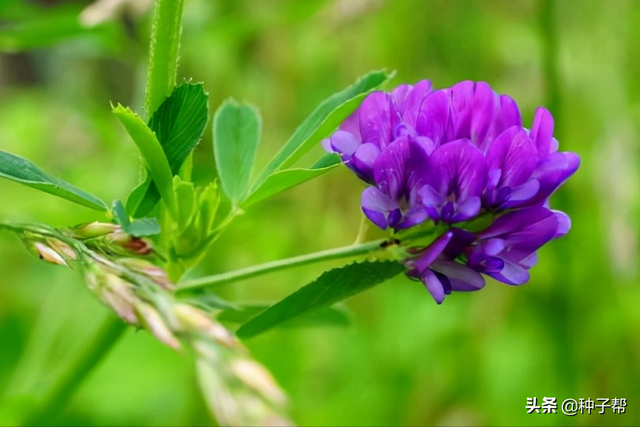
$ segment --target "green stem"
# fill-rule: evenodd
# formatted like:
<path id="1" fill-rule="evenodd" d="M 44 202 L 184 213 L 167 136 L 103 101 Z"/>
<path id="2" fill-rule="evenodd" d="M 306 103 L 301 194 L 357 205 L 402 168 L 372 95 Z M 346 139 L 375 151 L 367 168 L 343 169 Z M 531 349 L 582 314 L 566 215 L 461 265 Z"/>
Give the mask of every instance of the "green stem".
<path id="1" fill-rule="evenodd" d="M 151 39 L 148 75 L 146 92 L 145 109 L 149 118 L 160 105 L 172 92 L 175 86 L 178 62 L 178 55 L 181 31 L 181 20 L 184 0 L 156 0 Z"/>
<path id="2" fill-rule="evenodd" d="M 269 273 L 294 267 L 316 263 L 329 260 L 348 258 L 373 253 L 382 250 L 382 246 L 388 239 L 382 239 L 375 241 L 328 250 L 271 262 L 234 271 L 206 277 L 192 280 L 186 281 L 178 285 L 177 292 L 191 291 L 226 284 L 233 282 L 247 279 Z"/>
<path id="3" fill-rule="evenodd" d="M 110 314 L 93 340 L 78 356 L 48 393 L 42 406 L 33 410 L 23 424 L 24 426 L 45 425 L 53 425 L 60 414 L 65 408 L 84 379 L 102 360 L 108 353 L 109 349 L 116 343 L 128 326 L 119 318 Z"/>

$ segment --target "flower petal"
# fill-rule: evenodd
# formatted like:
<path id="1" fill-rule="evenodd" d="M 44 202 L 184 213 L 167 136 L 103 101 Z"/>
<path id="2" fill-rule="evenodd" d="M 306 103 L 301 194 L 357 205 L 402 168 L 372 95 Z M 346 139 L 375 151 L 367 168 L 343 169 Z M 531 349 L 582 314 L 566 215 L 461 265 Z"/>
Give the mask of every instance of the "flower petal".
<path id="1" fill-rule="evenodd" d="M 554 237 L 557 238 L 563 236 L 567 234 L 571 228 L 571 220 L 569 216 L 565 213 L 561 211 L 556 210 L 552 210 L 558 221 L 558 228 Z"/>
<path id="2" fill-rule="evenodd" d="M 537 262 L 537 254 L 538 253 L 534 252 L 520 261 L 519 264 L 526 268 L 532 268 Z"/>
<path id="3" fill-rule="evenodd" d="M 438 304 L 441 304 L 445 297 L 445 291 L 443 285 L 434 272 L 428 269 L 423 272 L 421 276 L 422 281 L 434 299 Z"/>
<path id="4" fill-rule="evenodd" d="M 453 134 L 453 130 L 451 112 L 450 96 L 447 90 L 437 90 L 429 93 L 424 99 L 417 116 L 415 127 L 418 135 L 430 138 L 437 146 L 450 140 Z"/>
<path id="5" fill-rule="evenodd" d="M 408 211 L 403 214 L 401 219 L 395 227 L 397 230 L 410 228 L 415 226 L 423 222 L 429 218 L 428 212 L 424 207 L 420 206 L 412 206 Z"/>
<path id="6" fill-rule="evenodd" d="M 413 88 L 413 86 L 408 84 L 403 84 L 395 88 L 391 93 L 391 95 L 396 105 L 399 106 L 405 99 L 407 95 Z"/>
<path id="7" fill-rule="evenodd" d="M 397 139 L 382 151 L 376 160 L 373 166 L 374 170 L 374 178 L 378 187 L 392 198 L 398 201 L 405 197 L 409 197 L 413 190 L 424 181 L 428 171 L 427 167 L 428 157 L 427 149 L 417 140 L 406 135 Z"/>
<path id="8" fill-rule="evenodd" d="M 471 130 L 472 109 L 475 84 L 473 81 L 463 81 L 451 86 L 450 93 L 453 119 L 455 124 L 454 138 L 460 139 L 461 138 L 470 138 Z"/>
<path id="9" fill-rule="evenodd" d="M 487 83 L 483 82 L 476 82 L 474 90 L 474 95 L 470 131 L 470 140 L 479 146 L 483 143 L 492 125 L 498 106 L 498 100 L 496 95 Z"/>
<path id="10" fill-rule="evenodd" d="M 374 174 L 374 163 L 380 154 L 380 150 L 377 145 L 370 143 L 364 143 L 359 146 L 351 158 L 351 162 L 349 166 L 363 179 L 366 181 L 372 181 Z"/>
<path id="11" fill-rule="evenodd" d="M 530 135 L 537 149 L 540 156 L 544 157 L 550 154 L 552 146 L 552 138 L 554 127 L 554 121 L 550 112 L 546 108 L 539 107 L 536 111 L 531 130 Z"/>
<path id="12" fill-rule="evenodd" d="M 506 202 L 501 205 L 501 208 L 511 208 L 515 207 L 520 206 L 525 202 L 527 202 L 533 198 L 538 192 L 540 188 L 540 184 L 536 179 L 531 179 L 518 187 L 514 188 L 511 192 L 506 198 Z"/>
<path id="13" fill-rule="evenodd" d="M 329 153 L 334 153 L 333 146 L 332 148 L 330 138 L 326 138 L 321 141 L 321 144 L 324 150 Z"/>
<path id="14" fill-rule="evenodd" d="M 492 277 L 504 283 L 511 285 L 520 285 L 524 284 L 528 281 L 530 277 L 529 273 L 527 269 L 515 263 L 505 260 L 505 264 L 503 269 L 498 273 L 487 273 Z"/>
<path id="15" fill-rule="evenodd" d="M 443 253 L 447 258 L 451 259 L 455 259 L 465 251 L 477 238 L 475 234 L 465 230 L 456 227 L 452 227 L 449 231 L 454 234 L 452 238 L 445 248 Z"/>
<path id="16" fill-rule="evenodd" d="M 493 120 L 499 107 L 499 101 L 496 95 L 487 83 L 481 82 L 464 81 L 455 85 L 451 88 L 451 100 L 454 120 L 455 122 L 455 134 L 454 138 L 461 139 L 469 139 L 476 145 L 481 146 L 493 124 Z"/>
<path id="17" fill-rule="evenodd" d="M 532 177 L 536 179 L 540 182 L 540 189 L 536 197 L 531 200 L 530 204 L 539 203 L 547 198 L 567 179 L 577 170 L 580 164 L 580 159 L 577 154 L 570 152 L 556 152 L 551 155 L 540 163 L 533 172 Z"/>
<path id="18" fill-rule="evenodd" d="M 341 130 L 337 130 L 330 138 L 330 145 L 334 152 L 341 154 L 344 160 L 349 160 L 361 144 L 352 134 Z"/>
<path id="19" fill-rule="evenodd" d="M 358 141 L 363 142 L 360 133 L 359 115 L 359 110 L 357 110 L 348 117 L 343 121 L 339 127 L 340 130 L 347 132 L 353 135 Z"/>
<path id="20" fill-rule="evenodd" d="M 363 191 L 361 201 L 361 206 L 364 213 L 369 219 L 381 229 L 385 229 L 395 224 L 400 218 L 400 211 L 397 203 L 388 196 L 375 187 L 369 187 Z"/>
<path id="21" fill-rule="evenodd" d="M 376 91 L 368 95 L 359 107 L 359 124 L 361 137 L 363 143 L 369 142 L 377 145 L 382 150 L 391 142 L 393 132 L 400 122 L 399 116 L 394 105 L 392 97 L 384 92 Z"/>
<path id="22" fill-rule="evenodd" d="M 499 109 L 494 119 L 493 126 L 491 130 L 491 133 L 494 138 L 506 130 L 513 126 L 520 128 L 522 128 L 522 123 L 520 113 L 516 103 L 512 98 L 506 95 L 499 95 Z M 487 139 L 486 144 L 481 145 L 480 147 L 484 152 L 487 146 L 491 141 Z"/>
<path id="23" fill-rule="evenodd" d="M 506 243 L 504 239 L 496 238 L 492 238 L 482 242 L 479 246 L 483 252 L 489 255 L 494 256 L 500 253 L 505 247 Z"/>
<path id="24" fill-rule="evenodd" d="M 486 184 L 487 174 L 485 159 L 479 149 L 468 140 L 458 140 L 442 145 L 435 149 L 429 158 L 428 166 L 429 174 L 427 183 L 446 198 L 454 194 L 457 201 L 462 202 L 468 198 L 480 196 Z"/>
<path id="25" fill-rule="evenodd" d="M 516 263 L 527 257 L 556 236 L 559 229 L 559 221 L 557 215 L 548 209 L 541 207 L 532 207 L 510 212 L 496 219 L 492 225 L 479 236 L 482 241 L 496 237 L 505 240 L 505 249 L 498 255 L 504 259 Z"/>
<path id="26" fill-rule="evenodd" d="M 525 229 L 528 227 L 534 227 L 539 223 L 555 216 L 552 211 L 543 207 L 531 207 L 509 212 L 497 218 L 492 225 L 481 233 L 481 237 L 485 239 L 508 236 Z"/>
<path id="27" fill-rule="evenodd" d="M 480 197 L 471 197 L 467 199 L 460 203 L 456 206 L 456 213 L 452 217 L 453 222 L 459 222 L 468 220 L 476 216 L 480 212 L 481 206 L 481 201 Z"/>
<path id="28" fill-rule="evenodd" d="M 481 274 L 466 266 L 453 261 L 437 261 L 432 264 L 431 269 L 448 277 L 451 285 L 452 290 L 459 291 L 475 291 L 484 287 L 485 281 Z"/>
<path id="29" fill-rule="evenodd" d="M 409 155 L 409 136 L 404 136 L 397 139 L 385 148 L 377 158 L 373 166 L 374 172 L 374 179 L 378 187 L 383 192 L 387 194 L 393 199 L 397 201 L 401 199 L 406 193 L 405 177 L 406 175 L 406 165 Z"/>
<path id="30" fill-rule="evenodd" d="M 427 94 L 431 92 L 432 86 L 430 80 L 422 80 L 415 85 L 406 95 L 402 102 L 398 102 L 398 111 L 402 118 L 403 122 L 415 128 L 418 114 L 423 101 Z"/>
<path id="31" fill-rule="evenodd" d="M 421 272 L 429 268 L 438 256 L 440 256 L 453 237 L 454 233 L 450 231 L 445 233 L 429 245 L 425 251 L 422 254 L 419 259 L 415 261 L 415 267 Z"/>
<path id="32" fill-rule="evenodd" d="M 497 186 L 498 188 L 506 186 L 513 188 L 520 186 L 528 180 L 536 167 L 538 160 L 537 152 L 535 147 L 525 131 L 517 127 L 511 127 L 497 137 L 490 145 L 487 151 L 486 157 L 487 165 L 490 171 L 500 169 L 501 171 L 500 180 Z"/>

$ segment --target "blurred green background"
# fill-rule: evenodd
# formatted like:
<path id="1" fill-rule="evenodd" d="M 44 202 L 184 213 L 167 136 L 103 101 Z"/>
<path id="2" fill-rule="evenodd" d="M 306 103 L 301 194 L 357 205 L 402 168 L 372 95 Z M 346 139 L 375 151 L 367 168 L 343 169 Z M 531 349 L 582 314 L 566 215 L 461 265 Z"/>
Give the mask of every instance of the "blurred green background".
<path id="1" fill-rule="evenodd" d="M 398 70 L 392 85 L 428 78 L 439 88 L 466 79 L 483 80 L 517 100 L 528 125 L 537 106 L 546 105 L 554 114 L 560 149 L 578 152 L 583 162 L 577 174 L 552 199 L 553 207 L 569 212 L 574 224 L 569 235 L 544 247 L 529 284 L 516 288 L 490 281 L 482 292 L 451 295 L 438 307 L 421 284 L 398 278 L 347 301 L 355 317 L 351 327 L 281 328 L 246 342 L 256 357 L 268 367 L 290 396 L 293 416 L 300 425 L 640 425 L 640 289 L 638 265 L 640 82 L 640 1 L 598 0 L 537 1 L 523 0 L 186 0 L 179 76 L 205 82 L 213 110 L 228 96 L 254 103 L 262 110 L 264 135 L 258 161 L 263 166 L 316 104 L 372 68 Z M 27 157 L 45 169 L 105 199 L 124 198 L 139 179 L 138 154 L 110 112 L 109 102 L 121 102 L 141 111 L 150 16 L 141 0 L 130 1 L 103 23 L 87 30 L 78 24 L 78 15 L 90 1 L 0 0 L 0 149 Z M 29 410 L 108 313 L 86 289 L 78 272 L 48 265 L 28 255 L 17 238 L 4 232 L 0 237 L 0 423 L 11 426 Z M 144 333 L 131 330 L 81 387 L 59 422 L 64 425 L 211 425 L 188 356 L 175 353 Z M 359 195 L 363 186 L 343 167 L 250 210 L 220 239 L 196 274 L 212 274 L 257 263 L 349 244 L 355 239 L 360 220 Z M 4 180 L 0 184 L 0 220 L 33 221 L 62 226 L 99 219 L 91 211 Z M 284 297 L 337 262 L 273 274 L 222 289 L 222 296 L 236 300 L 273 301 Z M 526 415 L 526 397 L 589 398 L 627 398 L 627 414 Z M 195 177 L 204 182 L 214 175 L 210 133 L 208 129 L 195 158 Z"/>

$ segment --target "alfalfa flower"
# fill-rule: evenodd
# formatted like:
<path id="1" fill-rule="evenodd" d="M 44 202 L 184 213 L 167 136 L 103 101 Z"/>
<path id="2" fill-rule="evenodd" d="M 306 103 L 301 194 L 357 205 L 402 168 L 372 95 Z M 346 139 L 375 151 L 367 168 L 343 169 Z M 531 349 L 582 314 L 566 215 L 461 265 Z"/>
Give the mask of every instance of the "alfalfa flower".
<path id="1" fill-rule="evenodd" d="M 373 92 L 323 145 L 327 151 L 338 153 L 347 166 L 369 185 L 362 193 L 361 207 L 365 215 L 380 228 L 398 231 L 429 222 L 450 225 L 449 229 L 426 248 L 413 248 L 415 255 L 405 261 L 409 276 L 421 280 L 439 304 L 450 291 L 478 290 L 484 286 L 483 273 L 508 284 L 518 285 L 529 280 L 528 270 L 535 262 L 535 251 L 550 240 L 566 233 L 571 225 L 566 214 L 548 209 L 548 197 L 579 167 L 579 157 L 574 153 L 558 151 L 558 142 L 553 136 L 554 123 L 551 115 L 545 108 L 538 108 L 530 129 L 523 127 L 519 110 L 513 98 L 496 94 L 487 83 L 466 81 L 445 89 L 434 90 L 426 79 L 413 86 L 402 85 L 390 93 Z M 481 216 L 496 220 L 484 230 L 471 232 L 465 229 L 466 223 Z"/>

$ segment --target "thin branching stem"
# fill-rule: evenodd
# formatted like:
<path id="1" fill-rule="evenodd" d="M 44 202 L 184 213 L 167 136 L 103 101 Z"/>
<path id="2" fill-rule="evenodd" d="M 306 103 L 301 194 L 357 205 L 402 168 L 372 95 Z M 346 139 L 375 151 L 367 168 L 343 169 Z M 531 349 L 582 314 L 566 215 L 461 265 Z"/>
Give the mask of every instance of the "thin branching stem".
<path id="1" fill-rule="evenodd" d="M 310 264 L 331 260 L 351 258 L 363 255 L 372 254 L 378 251 L 384 250 L 383 246 L 387 239 L 382 239 L 365 243 L 347 246 L 314 253 L 266 263 L 234 271 L 206 277 L 185 281 L 178 285 L 177 292 L 181 292 L 190 291 L 222 285 L 258 276 L 277 271 Z"/>

